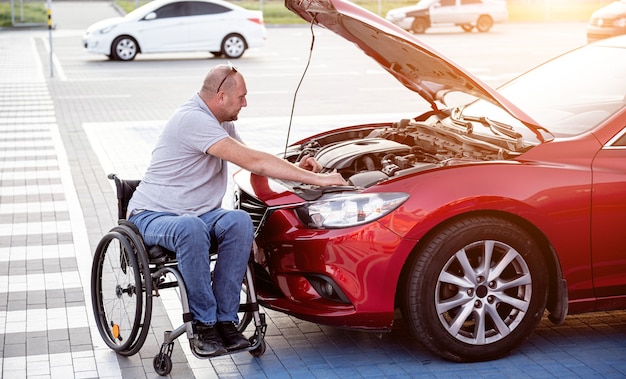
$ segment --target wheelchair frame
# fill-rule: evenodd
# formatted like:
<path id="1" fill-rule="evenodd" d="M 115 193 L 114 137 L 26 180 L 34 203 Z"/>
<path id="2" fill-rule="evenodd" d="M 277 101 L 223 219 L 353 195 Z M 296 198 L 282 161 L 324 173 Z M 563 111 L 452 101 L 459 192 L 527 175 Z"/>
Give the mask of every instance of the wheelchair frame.
<path id="1" fill-rule="evenodd" d="M 122 180 L 114 174 L 109 174 L 108 178 L 115 181 L 118 201 L 118 225 L 113 227 L 99 242 L 93 257 L 91 276 L 91 294 L 94 316 L 100 334 L 106 345 L 120 355 L 129 356 L 136 354 L 142 348 L 150 328 L 153 296 L 158 298 L 160 289 L 179 288 L 183 314 L 183 324 L 172 331 L 164 331 L 164 339 L 159 352 L 153 359 L 154 370 L 160 375 L 168 375 L 172 369 L 172 354 L 175 340 L 183 334 L 187 335 L 192 353 L 199 358 L 212 358 L 196 351 L 192 342 L 197 337 L 193 331 L 191 314 L 189 308 L 186 289 L 183 278 L 178 269 L 175 253 L 159 246 L 147 247 L 135 225 L 125 219 L 128 203 L 140 180 Z M 245 351 L 256 357 L 262 356 L 267 348 L 264 338 L 267 327 L 264 313 L 260 312 L 255 290 L 253 270 L 249 261 L 242 285 L 242 299 L 239 309 L 239 322 L 236 328 L 242 333 L 254 319 L 254 333 L 249 339 L 251 344 L 248 348 L 228 351 L 227 354 Z M 209 252 L 212 262 L 216 260 L 217 253 Z"/>

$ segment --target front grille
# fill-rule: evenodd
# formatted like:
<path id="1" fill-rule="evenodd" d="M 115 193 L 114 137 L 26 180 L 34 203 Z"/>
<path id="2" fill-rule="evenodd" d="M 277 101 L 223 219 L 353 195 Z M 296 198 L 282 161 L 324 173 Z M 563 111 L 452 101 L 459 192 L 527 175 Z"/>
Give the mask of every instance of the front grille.
<path id="1" fill-rule="evenodd" d="M 249 214 L 252 220 L 255 229 L 256 231 L 263 220 L 264 215 L 267 209 L 267 205 L 254 197 L 248 194 L 240 189 L 237 189 L 235 193 L 235 199 L 234 204 L 235 208 L 243 210 Z"/>

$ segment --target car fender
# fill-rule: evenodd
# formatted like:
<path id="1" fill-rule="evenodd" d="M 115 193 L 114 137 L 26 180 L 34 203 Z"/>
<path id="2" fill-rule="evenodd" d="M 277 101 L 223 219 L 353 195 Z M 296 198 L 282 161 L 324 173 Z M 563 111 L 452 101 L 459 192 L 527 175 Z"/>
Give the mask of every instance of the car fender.
<path id="1" fill-rule="evenodd" d="M 589 230 L 590 226 L 591 202 L 590 171 L 588 167 L 570 167 L 567 175 L 563 175 L 563 167 L 538 163 L 500 162 L 488 162 L 440 170 L 434 170 L 413 180 L 415 187 L 407 190 L 412 196 L 399 210 L 378 221 L 401 236 L 407 245 L 413 243 L 413 253 L 417 252 L 424 241 L 444 225 L 472 214 L 495 214 L 501 217 L 513 220 L 535 233 L 540 232 L 546 243 L 544 254 L 550 258 L 550 247 L 557 252 L 558 260 L 555 265 L 571 268 L 562 273 L 573 289 L 578 284 L 591 282 L 590 256 L 589 252 L 590 240 Z M 577 298 L 590 297 L 591 291 L 572 291 L 571 296 Z M 571 203 L 568 212 L 554 212 L 564 200 Z M 391 191 L 393 181 L 376 189 Z M 427 186 L 420 186 L 419 183 L 431 183 Z M 410 220 L 406 218 L 401 215 L 412 215 Z M 567 228 L 567 232 L 563 234 L 563 228 Z"/>
<path id="2" fill-rule="evenodd" d="M 430 17 L 430 13 L 429 9 L 417 9 L 415 10 L 407 11 L 405 16 L 409 17 L 418 18 L 418 17 L 425 18 L 428 22 L 429 26 L 431 24 Z"/>
<path id="3" fill-rule="evenodd" d="M 109 47 L 111 47 L 112 43 L 116 39 L 121 36 L 127 36 L 133 38 L 137 43 L 140 50 L 141 48 L 141 35 L 140 31 L 133 30 L 133 28 L 129 27 L 130 23 L 128 20 L 124 19 L 125 20 L 116 25 L 116 27 L 109 33 L 107 38 Z"/>

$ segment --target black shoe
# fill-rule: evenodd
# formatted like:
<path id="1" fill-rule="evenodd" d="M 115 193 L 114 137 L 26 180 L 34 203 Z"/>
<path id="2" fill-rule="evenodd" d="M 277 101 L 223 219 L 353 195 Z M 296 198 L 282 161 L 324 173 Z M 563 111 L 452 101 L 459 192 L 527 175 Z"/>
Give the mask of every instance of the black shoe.
<path id="1" fill-rule="evenodd" d="M 192 346 L 199 355 L 204 356 L 215 356 L 227 353 L 227 351 L 221 338 L 217 330 L 214 326 L 208 326 L 200 324 L 196 324 L 195 327 L 197 336 L 191 342 Z"/>
<path id="2" fill-rule="evenodd" d="M 227 350 L 231 351 L 232 350 L 242 349 L 250 346 L 250 342 L 237 330 L 235 325 L 231 322 L 218 322 L 216 328 L 221 336 Z"/>
<path id="3" fill-rule="evenodd" d="M 151 263 L 164 263 L 168 260 L 168 256 L 167 251 L 166 249 L 158 245 L 153 245 L 155 246 L 152 246 L 148 249 L 148 253 L 149 259 Z"/>

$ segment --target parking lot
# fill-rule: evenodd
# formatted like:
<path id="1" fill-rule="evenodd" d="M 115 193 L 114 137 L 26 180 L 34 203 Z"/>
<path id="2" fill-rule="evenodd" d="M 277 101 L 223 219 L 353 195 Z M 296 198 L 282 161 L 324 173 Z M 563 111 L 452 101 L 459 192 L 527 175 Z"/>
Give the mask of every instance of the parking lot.
<path id="1" fill-rule="evenodd" d="M 115 193 L 105 175 L 112 171 L 125 178 L 140 178 L 150 157 L 151 149 L 161 127 L 175 108 L 197 91 L 209 66 L 226 62 L 204 53 L 143 55 L 131 62 L 110 62 L 103 56 L 86 54 L 81 45 L 81 33 L 92 20 L 115 15 L 108 2 L 62 2 L 55 4 L 56 23 L 51 46 L 47 30 L 2 31 L 0 35 L 0 139 L 0 158 L 9 163 L 16 140 L 33 156 L 23 160 L 42 163 L 47 177 L 28 179 L 40 199 L 49 196 L 56 207 L 42 212 L 42 230 L 18 232 L 15 221 L 24 211 L 8 203 L 20 195 L 3 191 L 0 206 L 0 244 L 2 275 L 0 311 L 3 377 L 95 377 L 118 378 L 156 377 L 151 364 L 166 329 L 180 325 L 180 304 L 174 291 L 157 299 L 151 334 L 141 352 L 133 357 L 115 356 L 101 341 L 90 315 L 89 283 L 90 255 L 101 236 L 116 223 Z M 468 364 L 450 363 L 428 353 L 415 341 L 399 316 L 392 332 L 383 335 L 320 326 L 268 310 L 267 352 L 260 359 L 244 353 L 201 361 L 191 355 L 184 335 L 175 348 L 172 378 L 270 378 L 507 377 L 514 378 L 593 377 L 620 378 L 626 376 L 626 312 L 600 312 L 568 317 L 563 325 L 553 326 L 545 317 L 536 332 L 512 355 L 496 361 Z M 308 61 L 312 37 L 309 26 L 269 27 L 267 47 L 247 52 L 242 58 L 233 62 L 248 80 L 248 107 L 241 112 L 238 127 L 244 140 L 253 147 L 274 152 L 285 146 L 288 127 L 293 126 L 289 142 L 327 128 L 367 121 L 394 120 L 419 113 L 427 105 L 350 44 L 319 28 L 314 28 L 315 40 L 311 63 L 296 97 L 295 92 Z M 585 43 L 585 23 L 498 24 L 489 34 L 464 33 L 458 28 L 437 28 L 422 36 L 425 41 L 490 84 L 499 85 L 548 58 Z M 14 259 L 18 242 L 36 240 L 29 232 L 47 241 L 46 246 L 57 246 L 59 288 L 48 279 L 31 293 L 32 275 L 44 275 L 50 261 L 44 256 Z M 18 180 L 2 174 L 2 187 L 8 188 Z M 61 299 L 52 306 L 65 316 L 51 316 L 51 299 Z M 32 148 L 49 137 L 50 147 Z M 16 138 L 14 124 L 24 125 Z M 47 187 L 53 187 L 54 195 L 44 195 Z M 73 254 L 64 255 L 70 245 Z M 6 162 L 1 170 L 10 171 Z M 62 319 L 66 325 L 54 326 Z M 47 316 L 39 313 L 48 308 Z"/>

